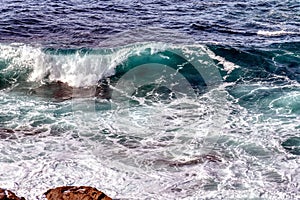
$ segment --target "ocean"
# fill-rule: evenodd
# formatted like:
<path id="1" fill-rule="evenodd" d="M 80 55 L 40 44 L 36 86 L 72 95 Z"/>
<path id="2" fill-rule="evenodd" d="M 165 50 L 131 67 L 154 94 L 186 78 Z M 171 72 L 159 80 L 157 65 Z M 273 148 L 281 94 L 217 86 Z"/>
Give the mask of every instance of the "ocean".
<path id="1" fill-rule="evenodd" d="M 106 1 L 76 0 L 46 1 L 28 0 L 0 0 L 0 186 L 11 190 L 28 199 L 43 199 L 42 194 L 50 188 L 66 185 L 86 185 L 95 187 L 116 199 L 280 199 L 285 200 L 300 199 L 300 11 L 300 2 L 296 0 L 247 0 L 212 0 L 208 1 L 148 0 L 142 1 L 118 0 Z"/>

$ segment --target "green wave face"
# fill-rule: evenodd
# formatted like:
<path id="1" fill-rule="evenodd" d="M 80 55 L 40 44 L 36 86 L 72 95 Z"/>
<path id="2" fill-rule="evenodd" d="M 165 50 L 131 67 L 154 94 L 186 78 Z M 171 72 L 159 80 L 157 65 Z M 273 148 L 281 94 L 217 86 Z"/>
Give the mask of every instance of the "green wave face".
<path id="1" fill-rule="evenodd" d="M 131 70 L 142 65 L 148 65 L 151 72 L 151 65 L 159 64 L 166 67 L 171 68 L 178 73 L 183 75 L 189 81 L 192 86 L 205 86 L 206 84 L 202 77 L 201 73 L 196 69 L 197 67 L 204 68 L 208 65 L 215 67 L 212 59 L 206 54 L 209 50 L 202 46 L 198 46 L 168 45 L 160 43 L 148 43 L 144 44 L 135 44 L 116 48 L 102 49 L 59 49 L 34 47 L 23 45 L 1 45 L 0 52 L 0 64 L 1 88 L 10 87 L 22 82 L 33 83 L 37 84 L 47 82 L 63 82 L 72 87 L 88 87 L 97 85 L 99 81 L 108 78 L 116 80 Z M 195 61 L 197 62 L 195 67 Z"/>
<path id="2" fill-rule="evenodd" d="M 300 43 L 282 43 L 259 48 L 237 47 L 214 45 L 205 46 L 201 45 L 176 45 L 161 43 L 138 43 L 114 48 L 92 49 L 85 48 L 77 49 L 63 49 L 45 48 L 22 45 L 0 45 L 0 89 L 11 88 L 18 91 L 23 91 L 27 94 L 42 96 L 49 98 L 68 99 L 76 97 L 97 96 L 101 98 L 111 98 L 115 91 L 142 96 L 153 101 L 155 96 L 160 96 L 159 100 L 173 98 L 181 94 L 198 95 L 203 94 L 212 88 L 227 83 L 226 90 L 235 99 L 240 106 L 272 115 L 279 112 L 283 115 L 289 113 L 296 114 L 300 113 L 298 104 L 299 90 L 297 85 L 300 80 Z M 176 94 L 171 92 L 176 90 Z"/>
<path id="3" fill-rule="evenodd" d="M 20 44 L 0 45 L 0 89 L 11 88 L 30 88 L 58 82 L 63 83 L 73 88 L 83 88 L 94 87 L 108 81 L 114 85 L 126 74 L 142 66 L 147 66 L 147 70 L 148 78 L 156 76 L 158 80 L 152 80 L 147 84 L 152 85 L 156 82 L 163 81 L 158 79 L 174 79 L 170 77 L 180 74 L 184 79 L 186 79 L 191 87 L 201 93 L 208 87 L 221 82 L 238 83 L 248 83 L 271 82 L 276 85 L 280 85 L 289 84 L 290 80 L 300 81 L 299 56 L 299 43 L 293 43 L 275 44 L 262 48 L 231 47 L 225 46 L 211 45 L 207 47 L 202 45 L 176 45 L 160 43 L 138 43 L 120 47 L 101 49 L 90 49 L 86 48 L 76 49 L 60 49 L 36 47 Z M 169 70 L 170 74 L 164 77 L 159 76 L 165 68 Z M 231 94 L 238 97 L 240 95 L 232 89 Z M 138 73 L 135 77 L 139 77 Z"/>

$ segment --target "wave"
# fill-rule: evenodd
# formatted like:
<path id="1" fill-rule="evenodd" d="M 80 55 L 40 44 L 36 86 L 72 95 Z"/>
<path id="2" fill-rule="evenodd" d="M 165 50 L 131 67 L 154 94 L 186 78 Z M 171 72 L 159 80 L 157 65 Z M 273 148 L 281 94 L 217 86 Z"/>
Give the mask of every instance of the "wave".
<path id="1" fill-rule="evenodd" d="M 129 49 L 111 50 L 96 51 L 98 50 L 68 49 L 44 49 L 41 47 L 34 47 L 26 45 L 0 45 L 0 54 L 2 74 L 8 81 L 13 82 L 14 76 L 10 76 L 13 71 L 21 74 L 18 74 L 18 79 L 22 80 L 26 79 L 27 82 L 39 82 L 46 81 L 51 82 L 60 81 L 66 83 L 74 87 L 85 87 L 97 84 L 97 81 L 107 76 L 113 75 L 116 65 L 121 63 L 131 53 Z"/>
<path id="2" fill-rule="evenodd" d="M 195 56 L 199 58 L 203 58 L 203 54 L 208 56 L 209 50 L 203 46 L 191 46 L 169 45 L 161 43 L 138 43 L 116 48 L 98 49 L 59 49 L 36 47 L 19 44 L 0 45 L 0 63 L 2 87 L 22 82 L 33 82 L 37 83 L 52 82 L 61 82 L 66 83 L 72 87 L 88 87 L 96 85 L 101 80 L 114 75 L 119 76 L 137 66 L 146 64 L 157 63 L 172 67 L 177 70 L 185 71 L 188 66 L 185 62 L 189 62 L 187 57 Z M 200 78 L 194 76 L 194 82 Z M 206 60 L 209 62 L 209 55 Z M 179 65 L 186 65 L 184 67 Z"/>
<path id="3" fill-rule="evenodd" d="M 153 83 L 157 82 L 163 76 L 164 80 L 178 78 L 178 74 L 187 79 L 189 84 L 194 88 L 200 89 L 209 85 L 220 82 L 271 81 L 275 83 L 280 83 L 292 80 L 300 81 L 299 55 L 300 43 L 291 43 L 273 44 L 267 47 L 256 48 L 246 47 L 235 47 L 216 45 L 194 45 L 170 44 L 155 42 L 148 43 L 138 43 L 112 48 L 90 49 L 86 48 L 76 49 L 66 49 L 46 48 L 39 46 L 31 46 L 23 44 L 0 44 L 0 89 L 19 87 L 23 87 L 29 85 L 39 86 L 54 83 L 62 83 L 73 88 L 88 88 L 98 85 L 108 78 L 108 81 L 117 83 L 124 75 L 139 67 L 147 65 L 144 72 L 135 71 L 136 74 L 130 78 L 135 79 L 140 76 L 145 79 L 151 78 L 151 74 L 160 74 L 155 78 L 158 80 L 147 80 Z M 169 70 L 169 75 L 163 75 L 163 70 Z M 148 77 L 143 76 L 147 72 Z"/>

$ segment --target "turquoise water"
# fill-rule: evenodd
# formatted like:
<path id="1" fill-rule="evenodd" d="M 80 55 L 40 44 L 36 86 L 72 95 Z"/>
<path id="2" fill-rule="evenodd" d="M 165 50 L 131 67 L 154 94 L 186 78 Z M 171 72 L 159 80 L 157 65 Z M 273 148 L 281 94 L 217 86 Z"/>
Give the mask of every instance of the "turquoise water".
<path id="1" fill-rule="evenodd" d="M 299 199 L 300 127 L 300 79 L 299 6 L 297 1 L 228 1 L 216 0 L 208 2 L 200 1 L 171 2 L 147 0 L 143 2 L 121 1 L 78 2 L 74 1 L 44 1 L 39 7 L 35 0 L 25 1 L 3 1 L 0 7 L 0 187 L 8 188 L 29 199 L 42 199 L 42 194 L 50 188 L 65 185 L 87 185 L 96 187 L 115 199 Z"/>
<path id="2" fill-rule="evenodd" d="M 283 68 L 298 63 L 298 52 L 291 49 L 272 47 L 257 49 L 240 49 L 217 46 L 168 44 L 160 43 L 139 43 L 116 48 L 96 49 L 50 49 L 20 44 L 1 46 L 1 88 L 1 123 L 1 162 L 2 174 L 1 183 L 13 189 L 18 189 L 22 195 L 35 199 L 27 194 L 41 193 L 47 188 L 59 185 L 91 185 L 100 188 L 113 197 L 124 199 L 165 198 L 225 198 L 296 198 L 298 187 L 299 144 L 297 139 L 299 131 L 299 86 L 297 74 Z M 206 159 L 207 154 L 216 159 Z"/>

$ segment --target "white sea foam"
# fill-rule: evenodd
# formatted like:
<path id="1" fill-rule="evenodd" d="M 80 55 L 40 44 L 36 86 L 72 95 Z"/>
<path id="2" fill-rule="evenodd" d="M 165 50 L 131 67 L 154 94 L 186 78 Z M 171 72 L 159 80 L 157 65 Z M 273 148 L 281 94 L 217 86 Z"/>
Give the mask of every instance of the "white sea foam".
<path id="1" fill-rule="evenodd" d="M 66 110 L 61 115 L 57 115 L 64 107 L 70 107 L 71 101 L 57 103 L 44 101 L 36 101 L 29 96 L 19 97 L 17 103 L 14 96 L 4 93 L 6 101 L 6 110 L 18 112 L 14 118 L 8 123 L 17 123 L 22 126 L 42 119 L 33 117 L 37 114 L 56 116 L 51 123 L 50 130 L 36 135 L 25 135 L 21 132 L 16 140 L 1 140 L 0 184 L 16 192 L 27 199 L 39 199 L 47 189 L 62 185 L 90 185 L 98 188 L 113 198 L 130 199 L 144 199 L 145 197 L 155 199 L 196 199 L 200 196 L 209 199 L 231 199 L 238 196 L 247 199 L 255 198 L 278 199 L 297 199 L 296 195 L 299 188 L 297 184 L 299 177 L 299 158 L 287 155 L 281 148 L 278 139 L 287 133 L 296 133 L 295 127 L 299 123 L 299 119 L 292 119 L 288 122 L 278 120 L 273 115 L 267 120 L 254 120 L 260 117 L 262 113 L 250 113 L 247 109 L 229 101 L 221 101 L 216 92 L 226 96 L 225 88 L 221 86 L 215 91 L 211 91 L 196 99 L 178 99 L 169 104 L 145 105 L 130 108 L 130 121 L 119 115 L 111 115 L 110 111 L 103 110 L 92 115 L 86 115 L 78 111 L 72 115 Z M 177 167 L 173 167 L 169 164 L 176 161 L 188 161 L 197 158 L 200 154 L 199 150 L 203 144 L 200 139 L 210 132 L 215 131 L 214 122 L 219 114 L 225 115 L 228 120 L 222 128 L 220 140 L 216 143 L 215 150 L 221 158 L 222 162 L 207 162 Z M 241 90 L 247 90 L 247 85 L 241 85 Z M 64 126 L 73 124 L 72 128 L 64 129 Z M 249 85 L 249 93 L 253 90 L 253 86 Z M 92 100 L 85 103 L 93 104 Z M 60 129 L 55 131 L 55 125 Z M 261 87 L 258 83 L 255 87 Z"/>
<path id="2" fill-rule="evenodd" d="M 26 68 L 32 70 L 27 81 L 36 82 L 43 81 L 46 77 L 50 81 L 59 81 L 64 82 L 73 87 L 86 87 L 96 85 L 99 80 L 101 79 L 115 74 L 116 66 L 120 64 L 129 57 L 133 55 L 138 55 L 147 49 L 150 49 L 150 53 L 153 54 L 160 50 L 166 49 L 166 45 L 160 43 L 154 44 L 138 44 L 124 47 L 117 49 L 107 49 L 107 52 L 99 53 L 79 53 L 79 51 L 73 54 L 51 54 L 47 53 L 40 47 L 34 47 L 20 44 L 8 45 L 0 45 L 0 59 L 9 63 L 8 67 L 4 70 L 13 70 L 17 68 Z"/>
<path id="3" fill-rule="evenodd" d="M 220 56 L 214 54 L 212 51 L 208 50 L 207 51 L 207 52 L 210 58 L 211 58 L 219 62 L 218 64 L 221 64 L 226 72 L 228 73 L 226 74 L 229 74 L 234 70 L 238 68 L 240 68 L 240 66 L 235 64 L 232 62 L 228 61 L 224 58 Z"/>

